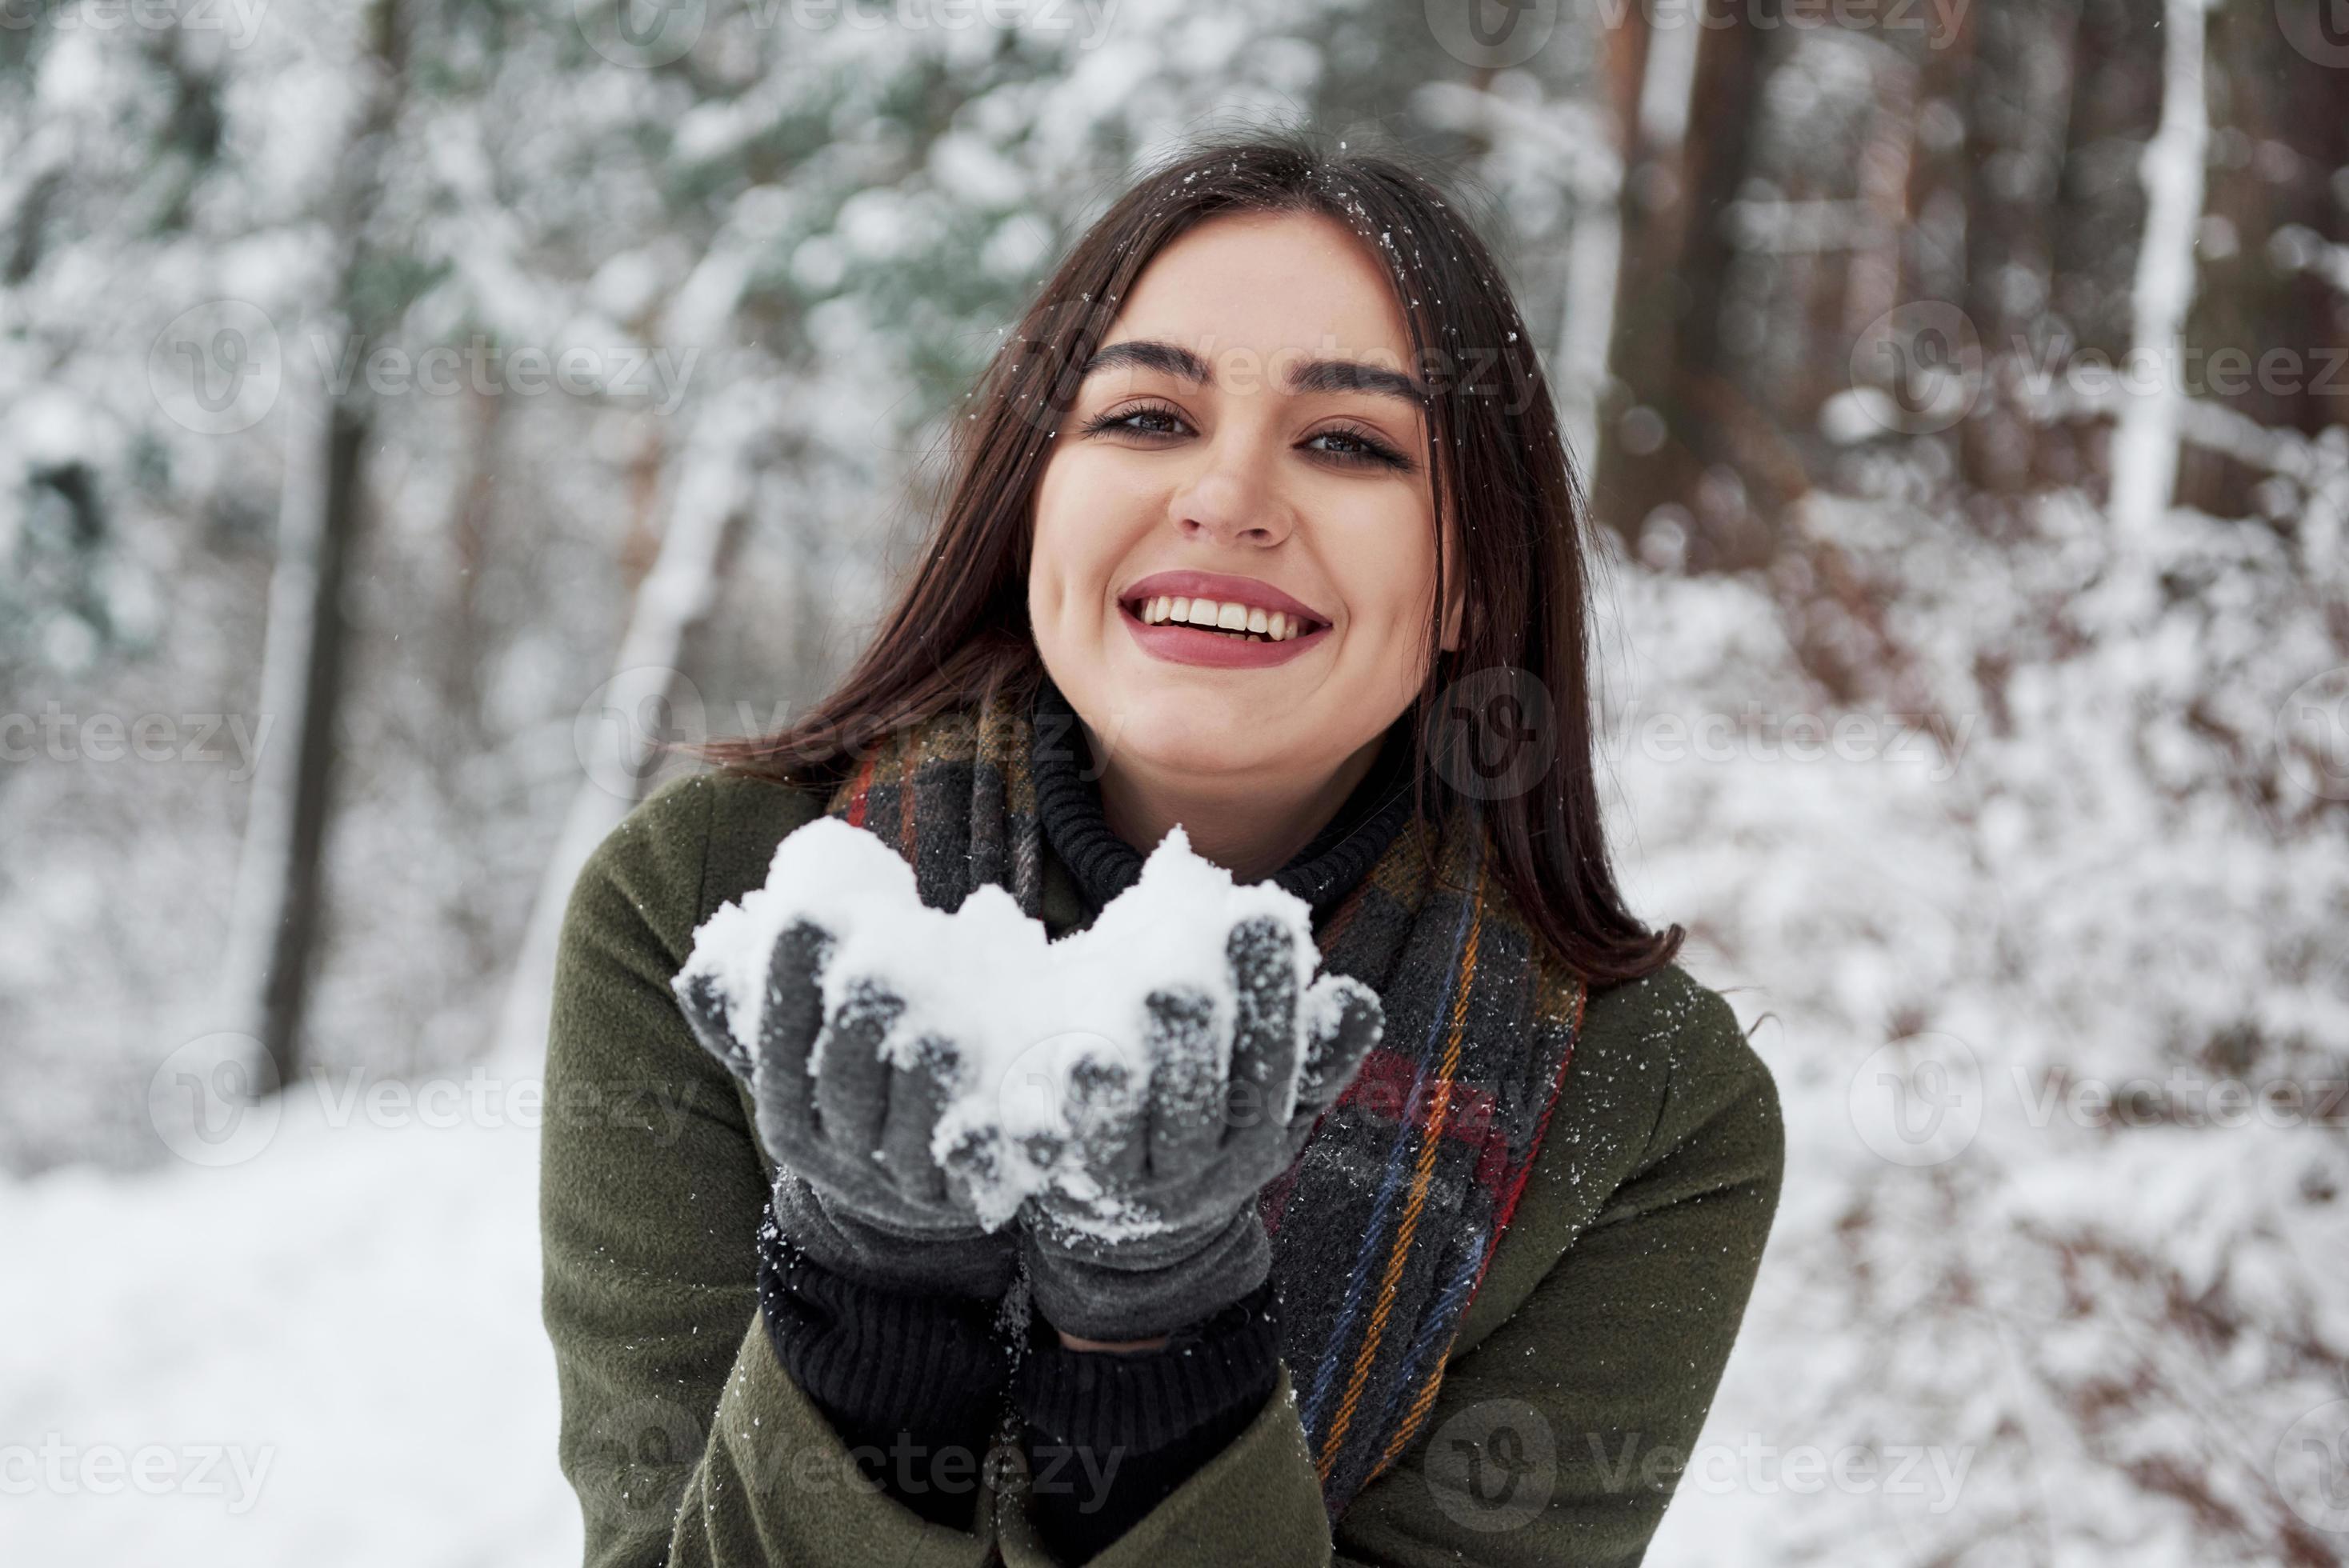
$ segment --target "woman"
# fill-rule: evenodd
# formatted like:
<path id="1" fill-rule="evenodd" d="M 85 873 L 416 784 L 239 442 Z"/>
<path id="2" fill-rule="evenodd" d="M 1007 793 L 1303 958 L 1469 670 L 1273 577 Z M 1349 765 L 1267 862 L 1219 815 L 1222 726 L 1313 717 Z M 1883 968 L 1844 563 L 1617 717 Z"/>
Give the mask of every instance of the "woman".
<path id="1" fill-rule="evenodd" d="M 1381 157 L 1328 154 L 1300 138 L 1212 144 L 1133 187 L 1081 241 L 997 356 L 958 436 L 957 476 L 934 538 L 883 627 L 842 686 L 791 731 L 709 748 L 719 771 L 675 783 L 641 806 L 594 857 L 571 900 L 550 1047 L 543 1216 L 547 1315 L 563 1395 L 562 1456 L 585 1514 L 590 1563 L 1636 1563 L 1695 1440 L 1747 1300 L 1777 1197 L 1784 1140 L 1774 1085 L 1719 997 L 1672 964 L 1682 932 L 1645 930 L 1624 907 L 1607 865 L 1593 778 L 1580 516 L 1553 407 L 1524 328 L 1485 245 L 1427 178 Z M 1342 1068 L 1256 1162 L 1167 1161 L 1157 1196 L 1182 1210 L 1174 1242 L 1131 1251 L 1070 1244 L 1038 1212 L 995 1232 L 957 1221 L 916 1126 L 884 1128 L 878 1088 L 803 1072 L 808 1034 L 852 1027 L 811 989 L 822 933 L 776 946 L 766 1030 L 731 1038 L 722 1012 L 672 988 L 698 926 L 763 881 L 775 847 L 823 814 L 880 836 L 913 866 L 924 903 L 953 911 L 974 885 L 997 882 L 1056 938 L 1087 924 L 1179 823 L 1195 850 L 1246 882 L 1271 879 L 1310 908 L 1327 971 L 1376 994 L 1375 1049 L 1349 1036 Z M 827 1109 L 777 1108 L 753 1068 Z M 921 1087 L 892 1081 L 889 1118 L 918 1117 Z"/>

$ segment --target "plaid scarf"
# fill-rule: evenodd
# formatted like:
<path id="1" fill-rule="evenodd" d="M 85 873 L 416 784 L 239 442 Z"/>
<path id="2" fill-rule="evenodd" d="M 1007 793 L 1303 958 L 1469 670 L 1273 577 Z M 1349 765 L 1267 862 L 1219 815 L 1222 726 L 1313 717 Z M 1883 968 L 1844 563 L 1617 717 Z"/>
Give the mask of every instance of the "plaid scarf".
<path id="1" fill-rule="evenodd" d="M 1259 1205 L 1273 1247 L 1281 1344 L 1330 1520 L 1402 1455 L 1424 1426 L 1444 1377 L 1445 1355 L 1522 1193 L 1573 1050 L 1585 987 L 1540 947 L 1488 865 L 1473 800 L 1441 830 L 1414 817 L 1356 887 L 1315 923 L 1324 970 L 1360 977 L 1381 996 L 1386 1028 L 1354 1083 L 1323 1117 L 1293 1168 L 1265 1188 Z M 890 732 L 833 792 L 827 812 L 875 834 L 909 861 L 925 904 L 952 912 L 979 882 L 1001 884 L 1031 918 L 1040 917 L 1045 837 L 1037 810 L 1032 715 L 1000 697 Z M 1427 876 L 1421 847 L 1432 842 L 1447 887 Z"/>

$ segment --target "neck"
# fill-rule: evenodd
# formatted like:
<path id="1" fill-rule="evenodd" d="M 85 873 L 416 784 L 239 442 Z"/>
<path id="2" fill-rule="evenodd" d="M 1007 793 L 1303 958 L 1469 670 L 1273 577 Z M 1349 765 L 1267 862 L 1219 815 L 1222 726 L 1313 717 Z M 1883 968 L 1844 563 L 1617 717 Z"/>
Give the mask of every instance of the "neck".
<path id="1" fill-rule="evenodd" d="M 1290 861 L 1333 819 L 1376 761 L 1384 737 L 1375 737 L 1325 774 L 1274 779 L 1259 774 L 1225 779 L 1175 773 L 1123 757 L 1100 772 L 1099 785 L 1103 819 L 1117 836 L 1146 854 L 1178 823 L 1185 829 L 1194 852 L 1230 872 L 1237 882 L 1250 882 L 1268 878 Z M 1090 725 L 1082 726 L 1097 768 L 1107 750 Z"/>

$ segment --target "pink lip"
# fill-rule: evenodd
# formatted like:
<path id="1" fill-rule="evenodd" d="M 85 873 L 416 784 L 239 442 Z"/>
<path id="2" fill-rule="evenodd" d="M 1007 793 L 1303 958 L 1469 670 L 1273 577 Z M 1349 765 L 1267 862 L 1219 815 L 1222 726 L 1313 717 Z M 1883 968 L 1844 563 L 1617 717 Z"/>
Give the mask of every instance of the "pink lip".
<path id="1" fill-rule="evenodd" d="M 1154 573 L 1125 586 L 1116 596 L 1122 606 L 1161 596 L 1204 597 L 1221 603 L 1236 603 L 1269 611 L 1278 610 L 1312 624 L 1316 634 L 1330 627 L 1332 618 L 1262 581 L 1227 574 L 1192 570 L 1174 570 Z"/>
<path id="2" fill-rule="evenodd" d="M 1259 668 L 1283 664 L 1304 654 L 1330 634 L 1328 625 L 1279 642 L 1257 642 L 1182 623 L 1144 624 L 1129 607 L 1121 606 L 1121 618 L 1137 643 L 1151 655 L 1172 662 L 1221 668 Z"/>

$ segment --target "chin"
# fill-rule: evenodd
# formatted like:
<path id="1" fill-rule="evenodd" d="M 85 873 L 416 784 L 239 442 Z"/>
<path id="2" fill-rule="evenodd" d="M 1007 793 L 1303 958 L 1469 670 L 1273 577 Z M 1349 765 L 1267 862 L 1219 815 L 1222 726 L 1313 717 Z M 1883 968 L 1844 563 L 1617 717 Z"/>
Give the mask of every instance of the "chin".
<path id="1" fill-rule="evenodd" d="M 1115 753 L 1163 772 L 1208 776 L 1263 769 L 1296 754 L 1296 745 L 1277 738 L 1301 735 L 1292 717 L 1281 718 L 1278 730 L 1260 701 L 1185 679 L 1145 676 L 1137 680 L 1116 680 L 1093 688 L 1083 700 L 1071 693 L 1071 699 Z"/>
<path id="2" fill-rule="evenodd" d="M 1185 743 L 1145 748 L 1129 747 L 1127 752 L 1164 775 L 1185 776 L 1203 780 L 1261 776 L 1276 762 L 1278 754 L 1266 750 L 1259 737 L 1244 734 L 1198 736 Z"/>

